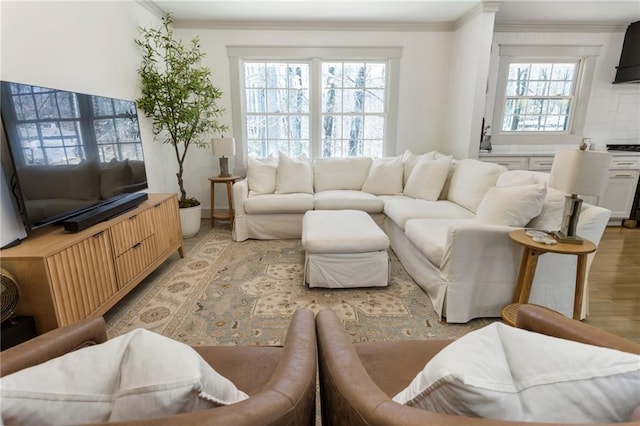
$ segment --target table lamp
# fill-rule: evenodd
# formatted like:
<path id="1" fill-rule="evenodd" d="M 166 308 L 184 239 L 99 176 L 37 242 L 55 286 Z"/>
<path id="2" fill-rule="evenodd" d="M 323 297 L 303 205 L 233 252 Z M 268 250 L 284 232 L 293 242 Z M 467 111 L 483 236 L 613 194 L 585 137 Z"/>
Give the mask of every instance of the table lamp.
<path id="1" fill-rule="evenodd" d="M 220 138 L 213 138 L 212 143 L 213 155 L 219 157 L 220 172 L 219 177 L 230 177 L 228 165 L 228 156 L 232 156 L 235 155 L 235 143 L 234 138 L 228 138 L 222 137 Z"/>
<path id="2" fill-rule="evenodd" d="M 609 153 L 590 151 L 586 150 L 587 144 L 583 142 L 578 150 L 558 150 L 555 155 L 549 179 L 549 186 L 571 195 L 566 194 L 562 221 L 560 230 L 553 233 L 557 241 L 564 243 L 582 244 L 583 240 L 575 234 L 583 200 L 577 195 L 593 195 L 598 196 L 602 195 L 608 180 L 608 170 L 611 157 Z"/>

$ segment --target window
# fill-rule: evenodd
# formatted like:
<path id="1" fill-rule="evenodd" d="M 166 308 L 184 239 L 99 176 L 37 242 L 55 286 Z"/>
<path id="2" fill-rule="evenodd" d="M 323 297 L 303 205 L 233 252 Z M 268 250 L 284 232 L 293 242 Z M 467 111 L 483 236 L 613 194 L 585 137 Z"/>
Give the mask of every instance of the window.
<path id="1" fill-rule="evenodd" d="M 589 91 L 595 62 L 591 57 L 597 55 L 599 48 L 592 46 L 518 46 L 500 45 L 500 64 L 492 135 L 494 143 L 551 143 L 574 142 L 581 139 Z"/>
<path id="2" fill-rule="evenodd" d="M 392 142 L 396 127 L 397 82 L 392 71 L 398 65 L 400 48 L 263 48 L 229 47 L 232 69 L 232 84 L 240 95 L 233 98 L 235 139 L 245 146 L 238 146 L 237 152 L 260 157 L 281 151 L 292 156 L 303 154 L 311 157 L 382 156 L 394 151 Z"/>
<path id="3" fill-rule="evenodd" d="M 134 102 L 88 95 L 22 84 L 2 82 L 3 106 L 8 105 L 7 111 L 3 111 L 3 117 L 7 122 L 8 128 L 15 129 L 17 138 L 20 142 L 21 152 L 15 152 L 22 165 L 50 165 L 77 164 L 86 159 L 95 159 L 100 162 L 125 159 L 142 160 L 143 156 L 135 106 Z"/>
<path id="4" fill-rule="evenodd" d="M 309 75 L 310 67 L 308 63 L 289 63 L 245 62 L 244 67 L 244 75 L 247 146 L 248 154 L 260 157 L 265 156 L 272 152 L 281 151 L 295 156 L 309 153 Z"/>

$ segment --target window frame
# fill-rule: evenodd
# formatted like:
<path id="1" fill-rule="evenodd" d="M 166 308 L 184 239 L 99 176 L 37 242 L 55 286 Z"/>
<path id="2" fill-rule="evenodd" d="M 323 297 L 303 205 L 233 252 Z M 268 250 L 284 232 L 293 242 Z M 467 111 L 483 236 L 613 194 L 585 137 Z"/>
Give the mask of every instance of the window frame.
<path id="1" fill-rule="evenodd" d="M 582 46 L 566 45 L 525 45 L 499 44 L 499 64 L 494 108 L 491 126 L 492 144 L 567 144 L 578 143 L 582 140 L 589 97 L 595 69 L 596 59 L 600 51 L 600 46 L 586 45 Z M 573 96 L 569 112 L 569 125 L 567 131 L 562 132 L 540 131 L 502 131 L 506 102 L 507 98 L 506 94 L 509 66 L 514 63 L 561 63 L 572 62 L 578 64 L 573 87 Z"/>
<path id="2" fill-rule="evenodd" d="M 233 133 L 236 143 L 235 169 L 242 173 L 246 171 L 247 155 L 247 147 L 244 74 L 244 63 L 253 61 L 276 62 L 307 62 L 311 63 L 309 95 L 310 103 L 309 124 L 310 159 L 321 157 L 322 140 L 321 129 L 322 103 L 321 66 L 322 62 L 383 62 L 387 63 L 385 93 L 386 101 L 384 138 L 383 143 L 383 157 L 395 153 L 397 129 L 399 70 L 402 47 L 272 47 L 228 46 L 227 50 L 230 66 L 232 117 Z"/>

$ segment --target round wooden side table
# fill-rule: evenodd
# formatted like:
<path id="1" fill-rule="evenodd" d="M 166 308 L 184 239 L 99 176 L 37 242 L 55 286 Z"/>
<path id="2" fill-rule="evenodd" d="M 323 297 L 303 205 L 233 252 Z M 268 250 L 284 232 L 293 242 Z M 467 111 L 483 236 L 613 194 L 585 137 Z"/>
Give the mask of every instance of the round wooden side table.
<path id="1" fill-rule="evenodd" d="M 548 253 L 571 255 L 577 255 L 577 267 L 574 300 L 573 319 L 580 320 L 584 290 L 584 284 L 586 272 L 587 255 L 595 251 L 596 247 L 594 243 L 588 240 L 583 240 L 582 244 L 559 243 L 551 245 L 536 242 L 526 234 L 524 229 L 513 230 L 509 234 L 509 238 L 517 244 L 524 247 L 516 288 L 513 297 L 513 303 L 518 303 L 522 304 L 528 302 L 539 256 Z"/>
<path id="2" fill-rule="evenodd" d="M 232 186 L 241 176 L 233 175 L 228 177 L 218 176 L 209 178 L 210 182 L 210 194 L 211 202 L 210 200 L 211 218 L 211 227 L 214 227 L 214 220 L 228 220 L 230 223 L 231 229 L 233 229 L 235 215 L 234 214 L 232 191 Z M 226 185 L 226 189 L 229 209 L 228 212 L 215 212 L 215 184 L 222 183 Z"/>

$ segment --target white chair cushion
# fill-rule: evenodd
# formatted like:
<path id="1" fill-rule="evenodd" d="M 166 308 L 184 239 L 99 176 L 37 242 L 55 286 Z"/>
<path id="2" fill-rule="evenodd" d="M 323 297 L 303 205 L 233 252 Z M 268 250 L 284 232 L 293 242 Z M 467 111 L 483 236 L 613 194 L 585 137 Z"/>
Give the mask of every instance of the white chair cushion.
<path id="1" fill-rule="evenodd" d="M 363 191 L 347 190 L 328 190 L 314 193 L 314 210 L 343 210 L 347 209 L 360 210 L 370 213 L 382 213 L 384 206 L 384 201 L 375 195 Z"/>
<path id="2" fill-rule="evenodd" d="M 476 218 L 474 214 L 468 210 L 452 202 L 444 200 L 436 201 L 429 201 L 401 196 L 393 199 L 389 199 L 385 198 L 384 212 L 388 219 L 392 220 L 396 225 L 403 229 L 407 220 L 412 219 L 439 218 L 466 219 L 471 219 Z"/>
<path id="3" fill-rule="evenodd" d="M 322 254 L 357 253 L 362 253 L 385 250 L 389 247 L 389 240 L 385 233 L 379 228 L 368 214 L 362 211 L 354 210 L 342 210 L 330 211 L 316 210 L 305 213 L 303 218 L 302 245 L 308 253 Z"/>
<path id="4" fill-rule="evenodd" d="M 541 213 L 546 194 L 547 189 L 545 184 L 533 184 L 529 185 L 510 186 L 500 187 L 493 187 L 489 189 L 478 207 L 476 217 L 479 223 L 517 227 L 524 227 L 535 217 Z"/>
<path id="5" fill-rule="evenodd" d="M 430 201 L 437 201 L 448 176 L 451 165 L 452 156 L 447 156 L 436 160 L 423 157 L 414 167 L 408 180 L 405 185 L 403 193 L 414 198 L 418 198 Z"/>
<path id="6" fill-rule="evenodd" d="M 485 162 L 473 159 L 466 159 L 458 161 L 451 178 L 448 190 L 448 200 L 452 201 L 470 210 L 475 213 L 479 204 L 486 193 L 491 187 L 495 186 L 498 176 L 503 172 L 507 171 L 506 167 L 497 164 Z"/>
<path id="7" fill-rule="evenodd" d="M 310 162 L 304 155 L 294 159 L 281 152 L 280 151 L 277 171 L 275 193 L 279 194 L 300 193 L 307 193 L 311 194 L 314 192 L 313 187 L 313 173 Z"/>
<path id="8" fill-rule="evenodd" d="M 251 214 L 291 213 L 302 213 L 313 209 L 314 197 L 312 194 L 300 193 L 292 193 L 290 194 L 267 194 L 248 197 L 244 202 L 244 209 L 246 213 Z"/>
<path id="9" fill-rule="evenodd" d="M 71 424 L 134 420 L 155 417 L 162 417 L 232 404 L 248 398 L 246 394 L 240 391 L 227 379 L 218 373 L 191 347 L 155 333 L 142 329 L 138 329 L 100 344 L 82 349 L 33 367 L 25 369 L 0 379 L 2 402 L 2 421 L 6 424 Z"/>
<path id="10" fill-rule="evenodd" d="M 402 184 L 403 170 L 402 157 L 398 156 L 389 158 L 374 158 L 366 180 L 362 187 L 363 191 L 378 195 L 392 195 L 402 193 Z"/>
<path id="11" fill-rule="evenodd" d="M 315 191 L 340 190 L 361 190 L 364 183 L 367 177 L 372 163 L 372 159 L 368 157 L 361 157 L 357 158 L 319 158 L 315 160 L 313 166 Z"/>
<path id="12" fill-rule="evenodd" d="M 249 190 L 249 195 L 268 194 L 272 194 L 275 192 L 278 161 L 277 159 L 272 157 L 258 158 L 248 157 L 247 174 L 247 179 Z"/>
<path id="13" fill-rule="evenodd" d="M 502 420 L 568 423 L 604 423 L 627 421 L 640 400 L 640 356 L 552 337 L 515 328 L 498 322 L 464 336 L 447 346 L 431 359 L 410 385 L 393 398 L 395 402 L 442 413 Z"/>

